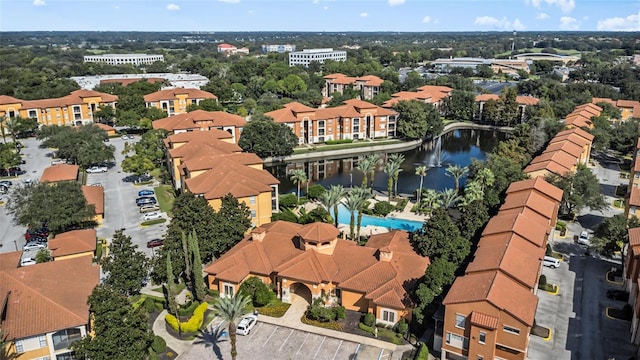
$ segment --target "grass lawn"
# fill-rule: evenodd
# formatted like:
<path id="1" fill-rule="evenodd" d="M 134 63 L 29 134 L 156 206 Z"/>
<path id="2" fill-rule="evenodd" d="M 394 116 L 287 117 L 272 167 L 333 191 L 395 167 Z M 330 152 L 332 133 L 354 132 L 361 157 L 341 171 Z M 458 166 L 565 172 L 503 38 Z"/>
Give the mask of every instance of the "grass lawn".
<path id="1" fill-rule="evenodd" d="M 170 213 L 173 207 L 173 203 L 175 199 L 175 193 L 171 185 L 160 185 L 154 189 L 161 211 L 165 212 Z"/>
<path id="2" fill-rule="evenodd" d="M 184 283 L 181 283 L 174 285 L 174 289 L 173 289 L 176 294 L 179 294 L 186 287 Z M 158 286 L 160 287 L 152 288 L 152 291 L 157 292 L 164 295 L 164 293 L 163 286 Z"/>
<path id="3" fill-rule="evenodd" d="M 364 141 L 359 141 L 355 143 L 342 144 L 328 145 L 316 145 L 311 148 L 305 147 L 299 147 L 294 149 L 294 154 L 300 154 L 318 151 L 335 150 L 347 149 L 354 148 L 366 147 L 379 145 L 394 144 L 404 142 L 401 140 L 396 140 L 384 140 Z"/>
<path id="4" fill-rule="evenodd" d="M 266 305 L 264 307 L 256 308 L 260 314 L 267 316 L 278 318 L 283 316 L 291 305 L 292 304 L 285 303 L 280 300 L 276 298 Z M 252 308 L 249 312 L 253 312 Z"/>
<path id="5" fill-rule="evenodd" d="M 615 199 L 613 202 L 613 206 L 617 208 L 621 208 L 621 209 L 625 207 L 624 200 L 625 199 Z"/>

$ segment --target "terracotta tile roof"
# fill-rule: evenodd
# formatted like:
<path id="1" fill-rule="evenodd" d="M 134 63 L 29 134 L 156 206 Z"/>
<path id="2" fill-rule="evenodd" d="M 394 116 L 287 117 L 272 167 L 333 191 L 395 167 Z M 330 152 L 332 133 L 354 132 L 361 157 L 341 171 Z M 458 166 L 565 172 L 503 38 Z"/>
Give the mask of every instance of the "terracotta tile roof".
<path id="1" fill-rule="evenodd" d="M 345 101 L 344 100 L 344 104 L 348 106 L 351 106 L 358 109 L 366 109 L 377 108 L 378 106 L 369 102 L 357 99 L 350 99 Z"/>
<path id="2" fill-rule="evenodd" d="M 157 102 L 165 100 L 178 100 L 178 95 L 187 95 L 187 99 L 217 99 L 217 96 L 211 93 L 199 89 L 191 88 L 176 88 L 172 89 L 168 89 L 155 92 L 148 94 L 144 96 L 144 102 Z"/>
<path id="3" fill-rule="evenodd" d="M 311 249 L 304 251 L 300 245 L 299 234 L 308 235 L 312 233 L 312 238 L 324 239 L 339 232 L 334 228 L 329 231 L 330 224 L 307 225 L 303 226 L 282 221 L 277 221 L 263 226 L 255 230 L 223 256 L 204 270 L 222 280 L 238 283 L 251 274 L 270 275 L 276 272 L 278 277 L 310 282 L 314 284 L 327 283 L 335 283 L 340 287 L 365 294 L 365 297 L 379 304 L 396 308 L 404 308 L 408 298 L 407 291 L 424 272 L 430 260 L 415 253 L 408 240 L 408 233 L 401 231 L 392 232 L 381 237 L 372 236 L 373 242 L 367 246 L 359 246 L 350 241 L 337 239 L 332 255 L 319 253 Z M 385 244 L 394 251 L 391 261 L 380 261 L 376 256 L 379 250 L 376 245 Z M 265 237 L 261 241 L 252 238 L 258 234 Z"/>
<path id="4" fill-rule="evenodd" d="M 115 131 L 115 128 L 106 124 L 100 123 L 93 123 L 94 126 L 96 126 L 101 129 L 105 131 Z"/>
<path id="5" fill-rule="evenodd" d="M 483 242 L 482 238 L 474 255 L 474 260 L 467 267 L 466 274 L 470 274 L 482 272 L 498 270 L 531 290 L 536 289 L 541 258 L 527 252 L 533 250 L 539 254 L 539 248 L 532 244 L 527 242 L 502 242 L 491 240 Z"/>
<path id="6" fill-rule="evenodd" d="M 240 116 L 220 111 L 212 111 L 196 110 L 188 113 L 176 115 L 153 121 L 153 129 L 164 129 L 171 132 L 178 130 L 193 130 L 197 129 L 202 130 L 206 130 L 229 126 L 242 127 L 246 124 L 246 120 Z"/>
<path id="7" fill-rule="evenodd" d="M 527 207 L 544 216 L 548 221 L 558 215 L 555 213 L 557 202 L 546 197 L 532 189 L 531 190 L 508 194 L 503 204 L 500 208 L 500 210 L 506 210 L 523 207 Z"/>
<path id="8" fill-rule="evenodd" d="M 574 143 L 567 141 L 562 141 L 558 142 L 555 142 L 548 145 L 544 151 L 545 153 L 557 151 L 563 151 L 569 154 L 574 157 L 579 158 L 582 154 L 582 147 Z"/>
<path id="9" fill-rule="evenodd" d="M 268 116 L 274 119 L 275 122 L 282 123 L 288 123 L 302 121 L 302 119 L 298 119 L 297 116 L 298 113 L 311 113 L 317 110 L 297 102 L 291 102 L 284 105 L 284 108 L 265 113 L 264 115 Z"/>
<path id="10" fill-rule="evenodd" d="M 85 229 L 81 230 L 76 230 L 58 234 L 56 237 L 48 242 L 48 246 L 51 251 L 51 254 L 54 258 L 62 256 L 91 252 L 95 252 L 96 248 L 96 241 L 97 233 L 95 229 Z"/>
<path id="11" fill-rule="evenodd" d="M 552 160 L 547 160 L 545 161 L 537 162 L 529 165 L 523 170 L 525 174 L 531 174 L 531 173 L 543 170 L 562 176 L 572 172 L 572 170 Z"/>
<path id="12" fill-rule="evenodd" d="M 580 105 L 576 107 L 575 107 L 573 112 L 571 113 L 587 113 L 591 115 L 588 117 L 594 116 L 598 116 L 602 113 L 602 109 L 596 105 L 589 103 L 587 104 Z"/>
<path id="13" fill-rule="evenodd" d="M 220 140 L 215 140 L 211 142 L 195 141 L 191 141 L 177 148 L 172 148 L 168 150 L 170 157 L 175 158 L 190 158 L 204 153 L 209 154 L 224 153 L 228 154 L 236 152 L 241 152 L 242 150 L 237 144 L 225 142 Z"/>
<path id="14" fill-rule="evenodd" d="M 428 85 L 424 85 L 424 86 L 419 87 L 416 89 L 420 91 L 439 92 L 448 94 L 452 92 L 454 89 L 446 86 Z"/>
<path id="15" fill-rule="evenodd" d="M 82 191 L 88 203 L 95 206 L 95 211 L 97 215 L 104 215 L 104 188 L 101 186 L 82 186 Z"/>
<path id="16" fill-rule="evenodd" d="M 640 206 L 640 188 L 632 187 L 630 191 L 629 205 L 634 206 Z"/>
<path id="17" fill-rule="evenodd" d="M 514 233 L 524 238 L 539 247 L 544 247 L 547 239 L 547 229 L 546 227 L 531 220 L 521 214 L 501 214 L 500 211 L 497 215 L 490 219 L 481 235 L 484 236 L 503 233 Z"/>
<path id="18" fill-rule="evenodd" d="M 383 108 L 362 100 L 352 99 L 344 102 L 344 105 L 330 108 L 324 108 L 314 109 L 295 102 L 286 104 L 284 109 L 277 110 L 264 114 L 273 118 L 275 122 L 286 123 L 297 122 L 302 121 L 302 117 L 298 118 L 297 113 L 305 112 L 304 117 L 308 117 L 311 120 L 323 120 L 344 117 L 360 117 L 364 116 L 364 109 L 376 116 L 381 116 L 398 115 L 395 111 Z"/>
<path id="19" fill-rule="evenodd" d="M 593 123 L 590 119 L 590 118 L 583 116 L 579 114 L 571 114 L 566 117 L 565 121 L 565 125 L 568 126 L 574 126 L 579 128 L 586 127 L 591 128 L 593 127 Z"/>
<path id="20" fill-rule="evenodd" d="M 482 236 L 477 246 L 482 246 L 500 248 L 506 248 L 513 245 L 524 251 L 531 257 L 542 260 L 545 255 L 545 248 L 539 247 L 523 237 L 513 232 L 507 232 Z"/>
<path id="21" fill-rule="evenodd" d="M 71 181 L 75 181 L 78 177 L 79 165 L 63 164 L 57 164 L 52 166 L 45 168 L 39 182 L 48 182 Z"/>
<path id="22" fill-rule="evenodd" d="M 470 321 L 473 325 L 491 330 L 497 330 L 499 322 L 499 318 L 489 315 L 475 311 L 472 311 Z"/>
<path id="23" fill-rule="evenodd" d="M 530 290 L 498 271 L 471 274 L 456 278 L 451 288 L 443 301 L 444 305 L 467 303 L 487 302 L 499 310 L 504 311 L 517 319 L 527 326 L 532 326 L 538 302 L 537 296 L 530 292 Z"/>
<path id="24" fill-rule="evenodd" d="M 553 185 L 542 178 L 538 177 L 539 178 L 528 179 L 515 182 L 511 183 L 507 189 L 505 194 L 510 194 L 529 190 L 534 189 L 540 193 L 545 195 L 559 203 L 562 199 L 563 191 Z"/>
<path id="25" fill-rule="evenodd" d="M 22 255 L 22 251 L 13 251 L 15 252 L 0 253 L 0 271 L 7 269 L 13 269 L 18 267 L 20 263 Z"/>
<path id="26" fill-rule="evenodd" d="M 93 265 L 91 257 L 80 257 L 61 261 L 55 261 L 12 269 L 6 269 L 0 272 L 0 293 L 3 299 L 7 299 L 5 317 L 2 322 L 3 334 L 7 335 L 8 339 L 18 339 L 53 332 L 59 330 L 89 324 L 89 308 L 87 300 L 93 289 L 99 282 L 99 266 Z"/>
<path id="27" fill-rule="evenodd" d="M 213 129 L 206 131 L 198 131 L 182 132 L 175 134 L 171 134 L 164 140 L 165 146 L 170 149 L 174 147 L 173 145 L 177 143 L 186 143 L 191 141 L 212 142 L 216 140 L 227 139 L 232 139 L 233 135 L 226 131 L 217 129 Z"/>
<path id="28" fill-rule="evenodd" d="M 319 222 L 314 222 L 316 223 L 307 224 L 302 227 L 298 233 L 298 235 L 304 240 L 308 242 L 322 243 L 323 242 L 330 241 L 338 237 L 340 231 L 334 226 L 330 224 Z"/>
<path id="29" fill-rule="evenodd" d="M 535 105 L 540 101 L 537 98 L 529 96 L 519 96 L 519 94 L 516 98 L 516 102 L 521 105 Z M 493 100 L 497 101 L 501 98 L 496 94 L 478 94 L 475 99 L 476 102 L 485 102 L 489 100 Z"/>
<path id="30" fill-rule="evenodd" d="M 629 229 L 628 230 L 629 240 L 629 244 L 631 248 L 631 250 L 634 256 L 640 256 L 640 228 L 631 228 Z"/>
<path id="31" fill-rule="evenodd" d="M 573 128 L 571 129 L 564 130 L 555 135 L 557 136 L 556 137 L 565 135 L 570 134 L 574 134 L 579 136 L 589 141 L 590 142 L 592 142 L 595 136 L 591 134 L 586 131 L 579 128 Z"/>
<path id="32" fill-rule="evenodd" d="M 354 85 L 359 82 L 365 83 L 362 85 L 369 86 L 380 86 L 384 81 L 384 80 L 374 75 L 368 75 L 360 77 L 350 77 L 340 73 L 330 74 L 322 77 L 327 80 L 331 80 L 331 83 L 347 85 L 352 84 Z"/>
<path id="33" fill-rule="evenodd" d="M 110 103 L 118 100 L 117 96 L 90 90 L 77 90 L 64 97 L 58 98 L 35 100 L 21 100 L 22 108 L 27 109 L 62 107 L 72 105 L 78 105 L 85 104 L 84 99 L 91 97 L 101 97 L 101 103 Z"/>
<path id="34" fill-rule="evenodd" d="M 551 228 L 551 223 L 550 219 L 526 206 L 520 206 L 522 207 L 517 207 L 509 209 L 503 209 L 499 211 L 503 215 L 516 215 L 521 214 L 526 217 L 532 221 L 545 227 L 550 234 Z"/>
<path id="35" fill-rule="evenodd" d="M 325 79 L 333 79 L 341 77 L 343 77 L 347 76 L 341 73 L 335 73 L 333 74 L 329 74 L 322 77 Z"/>
<path id="36" fill-rule="evenodd" d="M 21 103 L 24 101 L 16 98 L 6 95 L 0 95 L 0 105 L 17 104 Z"/>
<path id="37" fill-rule="evenodd" d="M 360 77 L 356 78 L 356 81 L 360 82 L 364 82 L 365 87 L 366 86 L 380 86 L 383 84 L 384 80 L 374 75 L 367 75 Z"/>
<path id="38" fill-rule="evenodd" d="M 238 153 L 228 154 L 224 153 L 212 154 L 207 153 L 207 155 L 203 155 L 195 154 L 191 157 L 187 158 L 183 158 L 182 164 L 180 166 L 181 170 L 196 171 L 207 170 L 213 168 L 223 157 L 242 165 L 262 165 L 264 160 L 252 153 Z"/>
<path id="39" fill-rule="evenodd" d="M 578 157 L 572 155 L 562 150 L 548 151 L 545 150 L 542 154 L 532 159 L 530 164 L 534 164 L 549 161 L 553 161 L 568 169 L 573 169 L 577 166 L 579 161 Z"/>

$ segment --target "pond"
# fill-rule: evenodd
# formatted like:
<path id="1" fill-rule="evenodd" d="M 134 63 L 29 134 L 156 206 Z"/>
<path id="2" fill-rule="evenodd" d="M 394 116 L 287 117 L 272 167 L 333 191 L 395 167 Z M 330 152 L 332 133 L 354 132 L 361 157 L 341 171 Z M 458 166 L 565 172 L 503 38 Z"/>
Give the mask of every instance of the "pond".
<path id="1" fill-rule="evenodd" d="M 430 166 L 424 179 L 423 187 L 438 190 L 455 187 L 454 179 L 446 175 L 447 166 L 453 164 L 463 167 L 471 164 L 472 159 L 485 160 L 487 156 L 501 140 L 505 139 L 507 133 L 485 130 L 465 129 L 452 131 L 442 136 L 441 147 L 437 146 L 438 140 L 427 142 L 418 148 L 401 153 L 405 156 L 398 182 L 398 192 L 402 194 L 411 194 L 420 186 L 420 177 L 414 174 L 416 167 L 423 165 Z M 280 193 L 288 193 L 295 192 L 297 187 L 291 182 L 288 174 L 295 169 L 304 169 L 312 184 L 321 184 L 327 188 L 331 185 L 341 184 L 345 187 L 358 186 L 362 183 L 362 174 L 356 167 L 365 155 L 351 157 L 331 158 L 320 160 L 282 164 L 266 167 L 281 183 L 279 187 Z M 380 155 L 382 160 L 378 165 L 374 178 L 373 188 L 386 194 L 387 184 L 387 175 L 383 173 L 384 161 L 389 154 L 381 151 Z M 441 167 L 436 166 L 438 154 L 437 148 L 441 148 Z M 464 178 L 460 186 L 464 185 Z"/>

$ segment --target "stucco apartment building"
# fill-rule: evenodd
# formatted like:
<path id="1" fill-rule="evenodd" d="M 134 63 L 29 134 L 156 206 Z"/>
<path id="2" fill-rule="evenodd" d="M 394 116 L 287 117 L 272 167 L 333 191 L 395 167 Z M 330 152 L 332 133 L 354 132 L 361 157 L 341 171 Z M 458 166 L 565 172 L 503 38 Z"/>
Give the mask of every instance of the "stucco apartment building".
<path id="1" fill-rule="evenodd" d="M 400 101 L 416 100 L 422 102 L 432 104 L 437 108 L 441 109 L 445 99 L 450 96 L 453 90 L 452 88 L 445 86 L 427 85 L 417 88 L 417 91 L 403 91 L 392 94 L 392 98 L 381 105 L 386 108 L 391 108 Z"/>
<path id="2" fill-rule="evenodd" d="M 393 110 L 386 109 L 362 100 L 353 99 L 345 101 L 341 106 L 330 108 L 312 108 L 297 102 L 292 102 L 284 105 L 284 108 L 272 111 L 264 114 L 273 118 L 275 122 L 288 125 L 299 138 L 299 144 L 309 144 L 320 143 L 330 140 L 336 140 L 351 139 L 355 140 L 393 137 L 396 136 L 396 125 L 399 114 Z"/>
<path id="3" fill-rule="evenodd" d="M 252 226 L 258 226 L 270 222 L 273 212 L 278 210 L 278 189 L 279 181 L 263 168 L 263 160 L 253 153 L 244 153 L 238 145 L 230 141 L 229 132 L 214 129 L 207 131 L 184 132 L 168 136 L 165 142 L 167 157 L 167 163 L 175 188 L 184 191 L 189 191 L 199 196 L 203 196 L 214 210 L 219 210 L 221 206 L 221 199 L 229 193 L 249 207 Z"/>
<path id="4" fill-rule="evenodd" d="M 374 75 L 368 75 L 360 77 L 350 77 L 340 73 L 330 74 L 323 77 L 325 81 L 325 85 L 322 92 L 323 96 L 328 97 L 335 93 L 343 94 L 344 90 L 349 87 L 359 91 L 360 95 L 360 99 L 367 100 L 371 100 L 381 91 L 381 87 L 384 80 Z"/>
<path id="5" fill-rule="evenodd" d="M 233 142 L 236 143 L 239 141 L 243 127 L 246 125 L 246 121 L 243 117 L 236 115 L 227 113 L 223 111 L 214 111 L 196 110 L 191 112 L 177 115 L 153 121 L 153 129 L 164 129 L 173 134 L 177 134 L 185 132 L 220 130 L 225 131 L 232 135 Z"/>
<path id="6" fill-rule="evenodd" d="M 233 296 L 238 290 L 241 283 L 251 277 L 257 277 L 275 289 L 279 298 L 286 302 L 292 302 L 292 294 L 302 297 L 309 303 L 316 299 L 323 299 L 326 304 L 339 304 L 350 310 L 375 314 L 378 323 L 393 325 L 403 318 L 410 319 L 412 305 L 408 296 L 417 279 L 424 275 L 430 260 L 416 253 L 410 243 L 408 232 L 396 231 L 371 236 L 365 247 L 339 237 L 339 230 L 331 224 L 315 223 L 304 225 L 282 221 L 276 221 L 255 229 L 229 251 L 206 269 L 209 288 L 220 291 L 220 296 Z"/>
<path id="7" fill-rule="evenodd" d="M 632 118 L 640 119 L 640 101 L 626 100 L 613 100 L 609 98 L 595 98 L 591 99 L 593 104 L 597 104 L 603 102 L 608 103 L 617 108 L 620 112 L 622 121 L 628 120 Z"/>
<path id="8" fill-rule="evenodd" d="M 477 105 L 476 110 L 474 113 L 474 118 L 479 120 L 483 120 L 483 111 L 485 103 L 490 100 L 497 101 L 501 98 L 496 94 L 481 94 L 476 96 L 475 101 Z M 534 106 L 539 103 L 539 99 L 534 97 L 528 96 L 517 96 L 516 101 L 518 104 L 518 118 L 522 121 L 525 117 L 525 111 L 527 106 Z"/>
<path id="9" fill-rule="evenodd" d="M 215 95 L 205 91 L 193 88 L 176 88 L 172 89 L 167 89 L 151 93 L 143 97 L 147 108 L 154 107 L 165 111 L 169 117 L 176 115 L 187 113 L 187 107 L 193 104 L 198 105 L 201 100 L 210 99 L 218 99 Z"/>
<path id="10" fill-rule="evenodd" d="M 636 146 L 636 152 L 633 160 L 629 182 L 627 190 L 625 205 L 625 213 L 628 218 L 635 217 L 633 216 L 640 218 L 640 138 L 638 138 Z"/>
<path id="11" fill-rule="evenodd" d="M 578 106 L 570 113 L 565 117 L 565 126 L 568 128 L 582 128 L 591 129 L 594 127 L 592 117 L 599 117 L 603 109 L 598 106 L 591 103 L 586 103 Z"/>
<path id="12" fill-rule="evenodd" d="M 25 118 L 32 118 L 37 120 L 39 125 L 82 125 L 89 124 L 94 122 L 93 115 L 100 106 L 111 106 L 115 108 L 118 98 L 117 96 L 109 94 L 88 90 L 76 90 L 69 95 L 59 98 L 36 100 L 23 100 L 5 95 L 0 95 L 0 118 L 11 118 L 19 116 Z"/>
<path id="13" fill-rule="evenodd" d="M 91 333 L 88 297 L 99 282 L 100 271 L 98 266 L 92 263 L 92 256 L 69 257 L 63 261 L 54 261 L 18 268 L 22 252 L 0 253 L 0 294 L 3 306 L 0 310 L 0 327 L 10 344 L 9 351 L 15 355 L 16 360 L 36 359 L 41 360 L 46 359 L 69 360 L 74 358 L 69 347 L 71 343 Z"/>
<path id="14" fill-rule="evenodd" d="M 511 183 L 507 190 L 505 200 L 497 215 L 489 221 L 484 229 L 472 262 L 468 265 L 464 276 L 457 277 L 443 302 L 445 309 L 441 333 L 436 329 L 435 346 L 441 346 L 442 359 L 526 359 L 530 333 L 534 323 L 538 300 L 536 294 L 548 237 L 556 223 L 559 203 L 562 198 L 562 191 L 539 177 Z"/>
<path id="15" fill-rule="evenodd" d="M 219 53 L 223 53 L 227 56 L 238 54 L 247 55 L 249 54 L 249 49 L 245 47 L 241 48 L 237 48 L 236 46 L 224 43 L 217 45 L 217 52 Z"/>
<path id="16" fill-rule="evenodd" d="M 542 154 L 534 158 L 524 170 L 525 173 L 532 177 L 540 176 L 544 177 L 550 174 L 555 174 L 561 176 L 575 172 L 579 164 L 587 165 L 590 155 L 591 147 L 594 136 L 580 128 L 573 127 L 562 131 L 552 138 Z"/>

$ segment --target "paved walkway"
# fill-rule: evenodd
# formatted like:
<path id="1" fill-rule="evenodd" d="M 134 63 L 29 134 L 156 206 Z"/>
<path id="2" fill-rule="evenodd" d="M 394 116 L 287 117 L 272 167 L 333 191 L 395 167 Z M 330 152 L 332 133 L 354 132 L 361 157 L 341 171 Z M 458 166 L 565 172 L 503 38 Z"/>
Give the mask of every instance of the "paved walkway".
<path id="1" fill-rule="evenodd" d="M 176 338 L 167 332 L 165 322 L 165 316 L 169 313 L 165 310 L 163 310 L 156 319 L 154 323 L 152 328 L 155 335 L 162 337 L 166 342 L 168 347 L 172 349 L 177 355 L 184 353 L 192 344 L 192 340 L 188 341 L 176 339 Z"/>

